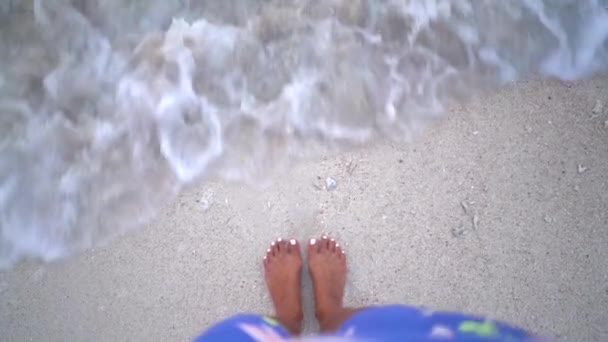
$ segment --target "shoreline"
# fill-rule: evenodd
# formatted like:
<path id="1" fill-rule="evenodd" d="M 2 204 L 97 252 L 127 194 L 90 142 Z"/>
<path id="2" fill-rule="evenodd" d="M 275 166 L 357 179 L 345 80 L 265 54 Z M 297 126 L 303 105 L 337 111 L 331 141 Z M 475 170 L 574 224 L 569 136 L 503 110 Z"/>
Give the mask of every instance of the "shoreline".
<path id="1" fill-rule="evenodd" d="M 608 149 L 608 109 L 599 115 L 591 114 L 597 100 L 608 106 L 608 79 L 606 75 L 575 83 L 533 80 L 521 82 L 456 108 L 410 145 L 384 144 L 299 164 L 265 190 L 215 181 L 188 188 L 148 226 L 94 250 L 54 264 L 23 263 L 10 271 L 0 273 L 0 328 L 7 340 L 181 340 L 191 338 L 211 323 L 241 311 L 267 313 L 272 312 L 262 277 L 261 261 L 267 244 L 277 237 L 306 239 L 326 232 L 337 238 L 350 256 L 346 303 L 356 306 L 389 303 L 423 305 L 445 310 L 459 310 L 504 320 L 543 335 L 580 341 L 608 339 L 608 273 L 604 264 L 608 257 Z M 305 331 L 313 331 L 310 279 L 304 276 Z M 328 176 L 336 180 L 336 189 L 329 192 L 322 188 Z"/>

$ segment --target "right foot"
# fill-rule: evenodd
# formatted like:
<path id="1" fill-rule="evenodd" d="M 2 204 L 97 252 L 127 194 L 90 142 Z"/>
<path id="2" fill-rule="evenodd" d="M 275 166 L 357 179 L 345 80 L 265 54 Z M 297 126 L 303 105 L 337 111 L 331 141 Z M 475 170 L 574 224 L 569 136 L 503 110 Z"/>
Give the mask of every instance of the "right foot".
<path id="1" fill-rule="evenodd" d="M 346 280 L 347 267 L 346 266 L 346 256 L 341 248 L 333 239 L 324 236 L 320 239 L 311 239 L 308 245 L 309 268 L 313 284 L 315 299 L 315 308 L 316 316 L 322 328 L 328 320 L 344 311 L 343 304 L 343 299 Z"/>

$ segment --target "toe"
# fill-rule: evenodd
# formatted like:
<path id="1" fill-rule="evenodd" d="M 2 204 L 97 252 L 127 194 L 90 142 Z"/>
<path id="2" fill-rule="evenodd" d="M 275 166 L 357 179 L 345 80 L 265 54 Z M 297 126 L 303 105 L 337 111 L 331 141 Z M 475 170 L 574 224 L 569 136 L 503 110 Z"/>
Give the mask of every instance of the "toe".
<path id="1" fill-rule="evenodd" d="M 311 255 L 318 253 L 318 250 L 320 243 L 317 239 L 313 238 L 309 240 L 308 247 L 308 254 Z"/>
<path id="2" fill-rule="evenodd" d="M 301 254 L 300 250 L 300 246 L 297 240 L 295 239 L 291 239 L 287 244 L 287 252 L 290 254 L 300 255 Z"/>
<path id="3" fill-rule="evenodd" d="M 267 262 L 271 262 L 269 261 L 271 260 L 273 256 L 273 252 L 271 248 L 269 248 L 266 250 L 266 254 L 265 259 Z"/>
<path id="4" fill-rule="evenodd" d="M 343 248 L 340 244 L 334 241 L 335 245 L 333 250 L 332 252 L 341 260 L 345 260 L 346 256 Z"/>
<path id="5" fill-rule="evenodd" d="M 270 248 L 272 256 L 277 256 L 279 251 L 277 242 L 276 241 L 272 241 L 271 244 Z"/>
<path id="6" fill-rule="evenodd" d="M 330 240 L 327 235 L 323 235 L 321 239 L 321 250 L 322 252 L 326 252 L 330 250 Z"/>
<path id="7" fill-rule="evenodd" d="M 288 254 L 288 243 L 287 241 L 280 238 L 276 241 L 277 251 L 277 255 L 284 255 Z"/>
<path id="8" fill-rule="evenodd" d="M 285 241 L 281 238 L 279 238 L 275 241 L 276 251 L 278 253 L 280 253 L 286 251 L 285 244 L 284 245 Z"/>
<path id="9" fill-rule="evenodd" d="M 329 244 L 328 248 L 331 253 L 335 253 L 336 251 L 336 244 L 337 246 L 335 239 L 333 239 L 333 238 L 329 240 Z"/>

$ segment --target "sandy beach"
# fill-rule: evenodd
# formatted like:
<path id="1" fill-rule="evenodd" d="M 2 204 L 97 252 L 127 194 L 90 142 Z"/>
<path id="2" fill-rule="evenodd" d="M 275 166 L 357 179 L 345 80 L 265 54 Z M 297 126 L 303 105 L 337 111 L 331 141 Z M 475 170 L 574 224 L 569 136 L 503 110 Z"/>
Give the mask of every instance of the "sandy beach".
<path id="1" fill-rule="evenodd" d="M 355 306 L 388 303 L 423 305 L 445 310 L 461 310 L 511 322 L 537 333 L 569 341 L 606 341 L 608 335 L 608 78 L 600 77 L 581 82 L 537 81 L 522 82 L 453 110 L 418 139 L 407 146 L 386 143 L 298 165 L 265 189 L 214 181 L 190 187 L 151 224 L 105 246 L 57 263 L 47 264 L 28 262 L 0 275 L 0 329 L 3 341 L 169 341 L 188 340 L 214 322 L 238 312 L 272 313 L 262 274 L 261 261 L 270 240 L 280 237 L 295 237 L 304 240 L 327 232 L 343 244 L 350 260 L 346 303 Z M 304 276 L 306 331 L 314 331 L 310 279 Z M 324 189 L 327 176 L 337 180 L 334 191 Z"/>

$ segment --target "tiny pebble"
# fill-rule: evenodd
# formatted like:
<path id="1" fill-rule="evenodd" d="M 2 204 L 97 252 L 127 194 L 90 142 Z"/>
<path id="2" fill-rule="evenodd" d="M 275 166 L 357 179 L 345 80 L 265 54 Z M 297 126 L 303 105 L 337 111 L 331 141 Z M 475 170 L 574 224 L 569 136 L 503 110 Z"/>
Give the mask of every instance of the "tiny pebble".
<path id="1" fill-rule="evenodd" d="M 459 226 L 461 227 L 451 229 L 451 233 L 454 238 L 459 238 L 466 234 L 466 230 L 463 226 Z"/>
<path id="2" fill-rule="evenodd" d="M 328 191 L 332 191 L 336 189 L 337 185 L 337 183 L 335 179 L 331 177 L 327 177 L 326 180 L 326 190 Z"/>
<path id="3" fill-rule="evenodd" d="M 580 164 L 579 164 L 577 168 L 578 173 L 581 174 L 587 171 L 588 169 L 588 168 Z"/>
<path id="4" fill-rule="evenodd" d="M 469 204 L 465 201 L 463 201 L 460 203 L 462 208 L 464 212 L 464 213 L 468 215 L 469 213 Z"/>
<path id="5" fill-rule="evenodd" d="M 602 101 L 598 100 L 597 100 L 593 109 L 592 108 L 592 113 L 596 115 L 602 114 L 603 110 L 603 105 Z"/>

